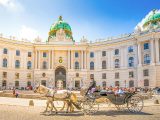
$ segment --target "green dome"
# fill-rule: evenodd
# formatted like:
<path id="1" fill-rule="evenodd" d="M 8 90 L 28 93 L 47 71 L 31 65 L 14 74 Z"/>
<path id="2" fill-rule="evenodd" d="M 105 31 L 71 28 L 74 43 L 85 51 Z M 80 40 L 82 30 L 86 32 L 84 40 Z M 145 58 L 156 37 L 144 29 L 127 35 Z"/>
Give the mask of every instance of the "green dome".
<path id="1" fill-rule="evenodd" d="M 143 25 L 144 26 L 148 25 L 150 23 L 156 24 L 157 21 L 160 21 L 160 13 L 158 12 L 156 11 L 158 10 L 153 10 L 151 15 L 147 18 L 146 19 Z"/>
<path id="2" fill-rule="evenodd" d="M 51 26 L 50 29 L 49 36 L 54 37 L 56 36 L 56 32 L 61 29 L 63 29 L 66 35 L 66 37 L 68 37 L 72 39 L 73 39 L 72 35 L 72 31 L 70 25 L 62 20 L 62 16 L 60 16 L 58 21 Z"/>

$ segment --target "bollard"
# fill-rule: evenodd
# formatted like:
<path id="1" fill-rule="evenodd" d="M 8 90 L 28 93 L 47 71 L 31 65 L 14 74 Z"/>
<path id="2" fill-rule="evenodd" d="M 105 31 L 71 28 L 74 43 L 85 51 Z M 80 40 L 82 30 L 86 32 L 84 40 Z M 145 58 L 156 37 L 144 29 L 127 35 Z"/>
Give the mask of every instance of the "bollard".
<path id="1" fill-rule="evenodd" d="M 159 102 L 157 98 L 154 102 L 154 104 L 159 104 Z"/>
<path id="2" fill-rule="evenodd" d="M 29 102 L 29 106 L 34 106 L 34 104 L 33 100 L 30 100 Z"/>

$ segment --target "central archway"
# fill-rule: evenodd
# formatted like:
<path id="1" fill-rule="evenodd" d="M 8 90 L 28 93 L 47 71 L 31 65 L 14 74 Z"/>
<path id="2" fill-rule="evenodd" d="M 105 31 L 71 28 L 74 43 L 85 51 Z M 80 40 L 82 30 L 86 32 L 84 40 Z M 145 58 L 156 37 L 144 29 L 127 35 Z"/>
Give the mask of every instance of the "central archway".
<path id="1" fill-rule="evenodd" d="M 66 71 L 64 67 L 58 67 L 55 71 L 55 87 L 61 89 L 65 89 L 66 87 Z"/>

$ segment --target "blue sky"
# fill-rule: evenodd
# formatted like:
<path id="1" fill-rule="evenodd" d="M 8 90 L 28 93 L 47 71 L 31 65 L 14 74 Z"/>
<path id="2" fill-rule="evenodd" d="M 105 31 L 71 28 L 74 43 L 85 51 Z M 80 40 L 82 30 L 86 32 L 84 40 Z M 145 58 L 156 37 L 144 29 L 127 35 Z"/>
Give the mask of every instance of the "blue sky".
<path id="1" fill-rule="evenodd" d="M 11 35 L 20 38 L 26 38 L 32 40 L 37 36 L 41 37 L 44 41 L 47 39 L 50 26 L 57 20 L 59 15 L 62 15 L 64 20 L 69 23 L 72 29 L 74 40 L 78 41 L 84 36 L 89 40 L 93 41 L 97 39 L 105 38 L 119 35 L 125 33 L 130 33 L 134 31 L 134 27 L 153 9 L 160 9 L 160 0 L 0 0 L 0 33 L 4 33 L 2 34 L 9 36 Z"/>

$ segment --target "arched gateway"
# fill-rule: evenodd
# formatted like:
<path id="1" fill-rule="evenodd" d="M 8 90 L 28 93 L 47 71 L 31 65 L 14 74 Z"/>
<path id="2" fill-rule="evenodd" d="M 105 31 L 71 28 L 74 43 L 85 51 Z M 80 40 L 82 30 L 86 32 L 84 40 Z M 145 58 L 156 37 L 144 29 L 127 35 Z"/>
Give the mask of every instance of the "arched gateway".
<path id="1" fill-rule="evenodd" d="M 55 87 L 59 89 L 63 89 L 66 88 L 66 72 L 65 68 L 61 67 L 58 67 L 55 71 Z"/>

